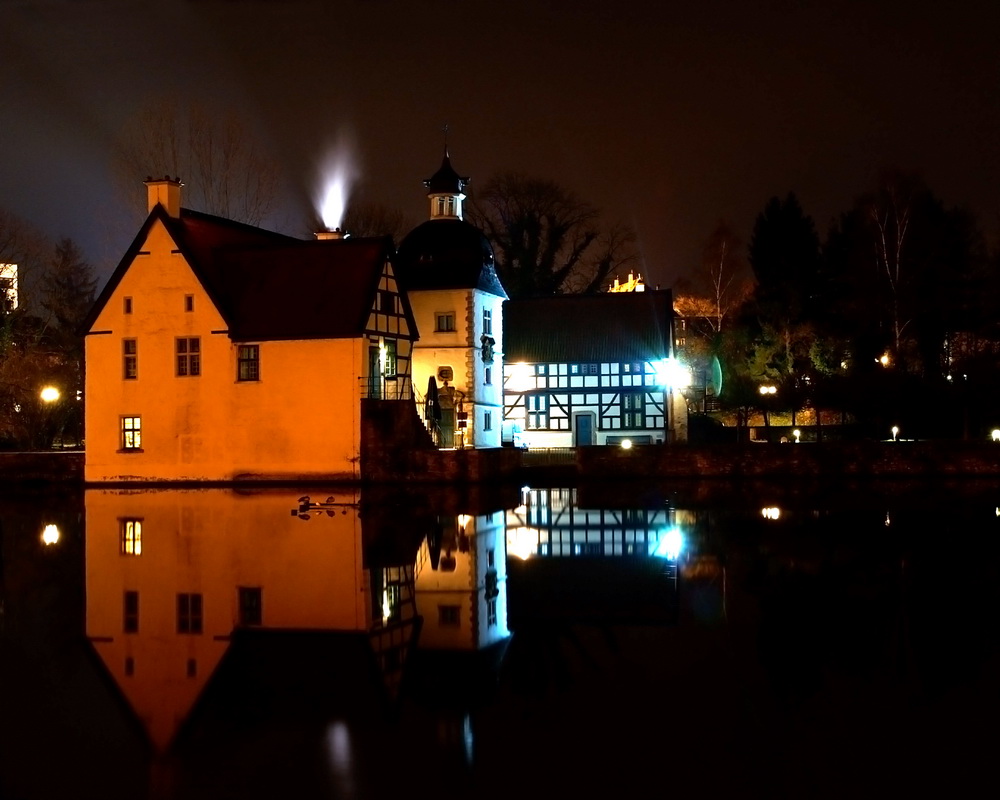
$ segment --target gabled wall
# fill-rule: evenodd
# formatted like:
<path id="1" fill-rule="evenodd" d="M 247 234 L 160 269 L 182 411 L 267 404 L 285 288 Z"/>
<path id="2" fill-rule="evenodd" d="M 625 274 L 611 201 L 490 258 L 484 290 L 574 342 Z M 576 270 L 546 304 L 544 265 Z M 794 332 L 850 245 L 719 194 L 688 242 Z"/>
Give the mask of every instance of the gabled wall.
<path id="1" fill-rule="evenodd" d="M 367 341 L 360 339 L 252 342 L 260 347 L 260 381 L 237 382 L 238 344 L 229 339 L 226 322 L 162 224 L 155 223 L 135 259 L 92 326 L 86 341 L 86 481 L 93 482 L 138 480 L 153 481 L 223 481 L 241 478 L 276 479 L 355 478 L 359 477 L 361 380 L 367 368 Z M 176 376 L 176 337 L 200 337 L 201 375 Z M 121 417 L 141 417 L 141 452 L 121 451 Z M 123 378 L 123 339 L 137 340 L 138 378 L 129 381 Z M 193 297 L 193 311 L 185 311 L 185 296 Z M 125 297 L 133 298 L 131 314 L 125 313 Z"/>

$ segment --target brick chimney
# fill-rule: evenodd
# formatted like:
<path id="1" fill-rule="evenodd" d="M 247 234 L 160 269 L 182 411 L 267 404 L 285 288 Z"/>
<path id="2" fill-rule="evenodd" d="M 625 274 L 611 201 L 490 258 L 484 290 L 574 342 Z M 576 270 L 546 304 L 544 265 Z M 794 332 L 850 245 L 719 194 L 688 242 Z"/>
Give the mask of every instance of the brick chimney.
<path id="1" fill-rule="evenodd" d="M 144 182 L 147 188 L 148 195 L 148 211 L 152 212 L 157 205 L 162 205 L 170 217 L 178 218 L 180 214 L 181 182 L 179 178 L 172 178 L 168 177 L 158 178 L 147 177 Z"/>

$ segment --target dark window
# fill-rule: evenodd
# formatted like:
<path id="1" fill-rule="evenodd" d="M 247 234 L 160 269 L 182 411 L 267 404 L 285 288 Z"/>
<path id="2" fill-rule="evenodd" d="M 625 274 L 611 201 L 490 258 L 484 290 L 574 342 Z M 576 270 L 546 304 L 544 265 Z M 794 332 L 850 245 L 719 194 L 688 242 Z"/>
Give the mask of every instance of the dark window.
<path id="1" fill-rule="evenodd" d="M 623 421 L 622 423 L 624 428 L 641 428 L 645 427 L 644 405 L 644 394 L 622 394 L 622 411 Z"/>
<path id="2" fill-rule="evenodd" d="M 438 605 L 439 615 L 439 625 L 444 626 L 456 627 L 460 625 L 460 606 L 454 605 Z"/>
<path id="3" fill-rule="evenodd" d="M 137 591 L 125 591 L 123 601 L 123 631 L 126 633 L 137 633 L 139 629 L 139 595 Z"/>
<path id="4" fill-rule="evenodd" d="M 124 664 L 124 671 L 126 676 L 130 676 L 134 675 L 134 657 L 126 657 Z"/>
<path id="5" fill-rule="evenodd" d="M 121 449 L 125 451 L 136 451 L 141 450 L 141 417 L 137 416 L 121 417 L 120 441 Z"/>
<path id="6" fill-rule="evenodd" d="M 260 587 L 238 587 L 239 615 L 239 624 L 246 626 L 262 626 L 262 591 Z"/>
<path id="7" fill-rule="evenodd" d="M 532 429 L 541 429 L 548 428 L 549 424 L 549 399 L 547 395 L 527 395 L 527 428 Z"/>
<path id="8" fill-rule="evenodd" d="M 488 309 L 483 309 L 483 319 L 482 323 L 483 327 L 483 334 L 488 336 L 492 334 L 492 312 Z"/>
<path id="9" fill-rule="evenodd" d="M 189 337 L 176 339 L 177 376 L 200 376 L 200 337 Z"/>
<path id="10" fill-rule="evenodd" d="M 194 309 L 194 299 L 193 295 L 185 295 L 184 300 L 185 312 L 192 312 Z"/>
<path id="11" fill-rule="evenodd" d="M 197 663 L 196 659 L 190 658 L 187 661 L 187 676 L 192 678 L 197 676 Z"/>
<path id="12" fill-rule="evenodd" d="M 456 330 L 455 325 L 455 317 L 454 313 L 435 313 L 435 330 L 438 332 L 452 332 Z"/>
<path id="13" fill-rule="evenodd" d="M 259 381 L 259 345 L 241 345 L 238 349 L 238 381 Z"/>
<path id="14" fill-rule="evenodd" d="M 487 608 L 488 626 L 492 627 L 497 625 L 497 601 L 495 597 L 487 601 Z"/>
<path id="15" fill-rule="evenodd" d="M 492 385 L 492 367 L 486 367 L 484 377 L 484 385 Z"/>
<path id="16" fill-rule="evenodd" d="M 133 308 L 132 297 L 125 297 L 123 300 L 123 310 L 124 314 L 131 314 Z"/>
<path id="17" fill-rule="evenodd" d="M 137 365 L 138 361 L 137 350 L 137 339 L 123 339 L 123 378 L 127 380 L 132 380 L 137 379 Z"/>
<path id="18" fill-rule="evenodd" d="M 384 313 L 392 314 L 396 312 L 395 303 L 395 296 L 391 291 L 385 290 L 379 290 L 378 297 L 379 308 L 378 310 Z"/>
<path id="19" fill-rule="evenodd" d="M 184 634 L 202 634 L 202 594 L 177 594 L 177 632 Z"/>

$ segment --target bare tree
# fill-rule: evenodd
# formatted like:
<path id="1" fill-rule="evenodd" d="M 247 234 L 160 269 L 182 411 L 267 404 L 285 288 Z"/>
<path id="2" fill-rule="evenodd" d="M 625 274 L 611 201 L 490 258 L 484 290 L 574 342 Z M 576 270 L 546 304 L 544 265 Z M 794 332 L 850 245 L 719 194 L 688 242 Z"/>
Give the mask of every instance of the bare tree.
<path id="1" fill-rule="evenodd" d="M 679 313 L 697 324 L 702 334 L 711 338 L 721 332 L 727 318 L 752 294 L 753 282 L 742 254 L 744 247 L 742 240 L 737 236 L 727 222 L 719 221 L 704 245 L 701 263 L 688 279 L 683 279 L 675 286 L 676 298 L 675 304 Z"/>
<path id="2" fill-rule="evenodd" d="M 174 98 L 162 98 L 144 107 L 128 121 L 117 141 L 114 158 L 114 168 L 126 197 L 135 198 L 134 207 L 144 209 L 145 205 L 141 198 L 141 180 L 148 176 L 158 177 L 167 175 L 180 177 L 186 185 L 186 206 L 249 224 L 259 225 L 275 206 L 278 186 L 277 165 L 270 159 L 245 118 L 233 109 L 209 109 L 195 101 L 183 106 Z"/>
<path id="3" fill-rule="evenodd" d="M 616 224 L 602 231 L 599 209 L 553 181 L 507 172 L 493 176 L 472 199 L 467 210 L 468 219 L 483 231 L 494 247 L 497 271 L 510 297 L 526 297 L 571 292 L 593 292 L 602 289 L 611 273 L 626 267 L 638 259 L 634 247 L 634 235 L 627 226 Z"/>

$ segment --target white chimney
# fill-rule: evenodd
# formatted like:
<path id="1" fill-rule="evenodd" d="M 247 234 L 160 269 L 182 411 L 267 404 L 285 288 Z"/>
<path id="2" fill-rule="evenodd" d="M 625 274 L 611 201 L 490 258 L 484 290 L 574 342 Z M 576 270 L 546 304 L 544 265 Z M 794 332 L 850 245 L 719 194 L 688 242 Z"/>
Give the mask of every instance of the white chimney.
<path id="1" fill-rule="evenodd" d="M 164 177 L 155 179 L 148 176 L 144 182 L 147 188 L 148 195 L 148 211 L 152 212 L 157 205 L 162 205 L 170 217 L 179 218 L 180 214 L 181 182 L 179 178 Z"/>
<path id="2" fill-rule="evenodd" d="M 350 235 L 344 232 L 338 227 L 333 230 L 324 230 L 316 232 L 315 235 L 318 240 L 338 240 L 348 238 Z"/>

